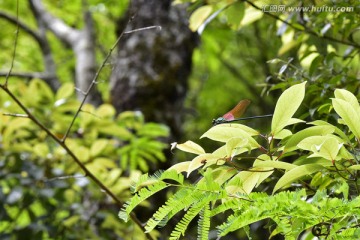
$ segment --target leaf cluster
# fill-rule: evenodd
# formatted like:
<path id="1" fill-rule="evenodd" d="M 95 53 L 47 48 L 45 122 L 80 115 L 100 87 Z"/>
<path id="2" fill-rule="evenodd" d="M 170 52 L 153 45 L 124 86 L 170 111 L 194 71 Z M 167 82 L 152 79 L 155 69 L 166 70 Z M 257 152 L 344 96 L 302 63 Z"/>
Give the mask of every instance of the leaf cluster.
<path id="1" fill-rule="evenodd" d="M 0 174 L 2 180 L 0 184 L 2 205 L 0 211 L 1 218 L 0 231 L 0 238 L 8 239 L 10 235 L 19 238 L 31 237 L 45 239 L 63 236 L 80 239 L 84 237 L 93 239 L 97 237 L 88 221 L 95 221 L 100 234 L 105 237 L 125 236 L 129 226 L 116 221 L 116 217 L 110 210 L 113 203 L 93 184 L 81 173 L 79 167 L 56 141 L 39 129 L 5 93 L 1 91 L 0 96 L 1 113 L 0 118 L 1 145 Z M 150 166 L 164 160 L 163 150 L 165 146 L 158 139 L 168 135 L 168 128 L 154 123 L 146 123 L 140 112 L 124 112 L 118 115 L 110 104 L 104 104 L 96 108 L 90 105 L 84 105 L 66 139 L 65 143 L 86 168 L 105 184 L 115 194 L 121 198 L 126 198 L 129 194 L 130 179 L 148 170 Z M 65 82 L 55 94 L 43 81 L 35 79 L 27 83 L 14 78 L 9 85 L 10 89 L 38 120 L 58 138 L 62 140 L 80 104 L 75 95 L 75 89 L 73 84 Z M 95 204 L 91 206 L 86 203 L 91 200 Z M 83 231 L 74 231 L 80 227 Z"/>
<path id="2" fill-rule="evenodd" d="M 219 124 L 210 129 L 201 136 L 225 144 L 209 154 L 199 145 L 191 141 L 175 145 L 178 149 L 198 155 L 193 160 L 176 164 L 166 171 L 154 177 L 143 176 L 134 189 L 135 195 L 120 213 L 120 217 L 125 220 L 133 209 L 148 198 L 166 187 L 178 187 L 174 194 L 154 214 L 146 226 L 147 231 L 166 225 L 170 219 L 180 212 L 185 213 L 170 235 L 170 239 L 179 239 L 185 232 L 191 222 L 198 215 L 198 239 L 207 239 L 211 228 L 216 228 L 219 236 L 223 236 L 263 220 L 269 221 L 267 225 L 271 237 L 279 234 L 295 240 L 301 235 L 316 237 L 332 237 L 342 235 L 360 237 L 357 224 L 359 213 L 359 182 L 358 171 L 360 167 L 357 151 L 359 135 L 359 127 L 357 119 L 360 115 L 360 106 L 355 96 L 347 90 L 337 89 L 332 100 L 332 106 L 341 119 L 336 125 L 321 121 L 308 122 L 303 130 L 293 132 L 288 128 L 295 124 L 302 124 L 306 122 L 293 117 L 305 97 L 305 81 L 288 88 L 278 99 L 269 132 L 264 134 L 242 124 Z M 183 182 L 181 173 L 193 174 L 196 169 L 200 175 L 200 180 L 190 185 Z M 211 226 L 213 216 L 225 215 L 230 212 L 230 216 L 219 226 Z M 255 154 L 250 167 L 240 167 L 242 162 L 247 160 L 250 154 Z M 344 133 L 342 125 L 350 132 Z M 266 189 L 271 185 L 273 189 Z"/>

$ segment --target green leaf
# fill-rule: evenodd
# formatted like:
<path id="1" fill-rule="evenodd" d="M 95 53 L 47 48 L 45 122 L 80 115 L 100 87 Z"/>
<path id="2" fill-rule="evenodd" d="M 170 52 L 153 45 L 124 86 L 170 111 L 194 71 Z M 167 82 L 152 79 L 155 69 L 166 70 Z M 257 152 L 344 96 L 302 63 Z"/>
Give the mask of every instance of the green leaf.
<path id="1" fill-rule="evenodd" d="M 336 159 L 340 149 L 343 145 L 343 144 L 338 142 L 335 138 L 328 138 L 330 139 L 326 139 L 321 145 L 315 146 L 312 147 L 313 154 L 312 154 L 308 157 L 322 157 L 329 160 L 334 160 Z"/>
<path id="2" fill-rule="evenodd" d="M 306 129 L 300 131 L 291 136 L 287 141 L 285 145 L 284 151 L 287 152 L 293 151 L 297 149 L 298 148 L 297 146 L 299 142 L 308 137 L 318 135 L 322 136 L 333 133 L 335 131 L 335 127 L 333 126 L 328 125 L 325 125 L 321 126 L 313 126 Z"/>
<path id="3" fill-rule="evenodd" d="M 203 6 L 194 11 L 190 17 L 189 22 L 189 27 L 193 32 L 197 31 L 197 30 L 202 24 L 209 16 L 211 13 L 213 8 L 209 5 L 204 5 L 206 6 Z"/>
<path id="4" fill-rule="evenodd" d="M 72 83 L 67 82 L 67 83 L 62 84 L 58 91 L 57 92 L 55 96 L 55 100 L 57 101 L 61 99 L 67 99 L 71 96 L 74 95 L 75 89 L 74 84 Z"/>
<path id="5" fill-rule="evenodd" d="M 174 170 L 178 173 L 184 172 L 188 171 L 189 167 L 189 166 L 191 163 L 191 161 L 188 161 L 184 162 L 178 163 L 170 167 L 168 170 Z"/>
<path id="6" fill-rule="evenodd" d="M 251 148 L 257 148 L 261 146 L 248 134 L 248 133 L 243 130 L 239 128 L 235 128 L 227 126 L 222 126 L 222 123 L 211 128 L 201 136 L 201 138 L 206 137 L 213 140 L 222 142 L 226 142 L 232 138 L 235 137 L 243 138 L 248 140 L 248 143 Z"/>
<path id="7" fill-rule="evenodd" d="M 348 168 L 348 169 L 353 170 L 360 170 L 360 164 L 356 165 L 353 165 Z"/>
<path id="8" fill-rule="evenodd" d="M 181 144 L 176 144 L 176 148 L 177 148 L 185 152 L 193 153 L 198 155 L 200 154 L 204 154 L 205 152 L 205 150 L 199 145 L 192 141 L 186 141 L 185 143 Z"/>
<path id="9" fill-rule="evenodd" d="M 234 137 L 227 141 L 226 144 L 227 157 L 230 157 L 231 159 L 235 156 L 244 152 L 251 150 L 251 148 L 248 143 L 248 141 L 246 138 Z"/>
<path id="10" fill-rule="evenodd" d="M 343 100 L 347 102 L 354 108 L 357 113 L 358 111 L 359 113 L 360 109 L 359 103 L 355 95 L 354 94 L 347 90 L 343 89 L 336 89 L 334 92 L 335 98 Z"/>
<path id="11" fill-rule="evenodd" d="M 274 193 L 278 190 L 286 186 L 307 175 L 309 175 L 318 171 L 322 170 L 324 167 L 318 164 L 305 164 L 292 169 L 284 174 L 278 181 L 275 186 L 273 190 L 273 194 Z"/>
<path id="12" fill-rule="evenodd" d="M 256 136 L 260 134 L 258 131 L 245 125 L 236 123 L 223 123 L 225 124 L 221 124 L 221 126 L 226 127 L 238 128 L 244 131 L 250 135 L 251 136 Z"/>
<path id="13" fill-rule="evenodd" d="M 290 163 L 278 161 L 255 161 L 253 166 L 256 167 L 260 167 L 262 168 L 269 167 L 273 168 L 278 169 L 290 170 L 298 166 Z"/>
<path id="14" fill-rule="evenodd" d="M 258 20 L 263 16 L 263 12 L 258 10 L 251 7 L 247 8 L 246 7 L 244 18 L 243 16 L 242 20 L 240 24 L 240 27 L 242 27 L 250 24 Z"/>
<path id="15" fill-rule="evenodd" d="M 101 118 L 111 118 L 115 116 L 116 112 L 115 108 L 112 105 L 108 104 L 101 104 L 96 110 L 96 111 L 95 115 Z"/>
<path id="16" fill-rule="evenodd" d="M 234 176 L 231 180 L 227 183 L 225 188 L 228 194 L 233 194 L 240 193 L 249 194 L 257 184 L 262 173 L 260 172 L 254 172 L 242 171 Z"/>
<path id="17" fill-rule="evenodd" d="M 321 157 L 330 160 L 335 160 L 338 154 L 340 149 L 343 145 L 343 143 L 339 141 L 340 139 L 333 135 L 328 135 L 324 136 L 313 136 L 303 139 L 297 146 L 301 149 L 307 150 L 312 152 L 314 153 L 308 157 Z"/>
<path id="18" fill-rule="evenodd" d="M 216 160 L 219 158 L 211 154 L 205 154 L 207 153 L 203 154 L 202 154 L 194 158 L 189 165 L 187 171 L 187 177 L 189 176 L 191 172 L 195 170 L 206 163 L 207 161 L 212 160 Z"/>
<path id="19" fill-rule="evenodd" d="M 226 14 L 228 22 L 234 29 L 238 29 L 245 14 L 245 6 L 244 2 L 239 1 L 235 1 L 230 7 L 226 9 L 224 13 Z"/>
<path id="20" fill-rule="evenodd" d="M 97 139 L 91 146 L 90 151 L 90 155 L 91 157 L 95 157 L 101 154 L 107 146 L 109 144 L 109 140 L 105 139 Z"/>
<path id="21" fill-rule="evenodd" d="M 279 132 L 292 121 L 292 117 L 299 107 L 304 97 L 305 91 L 305 86 L 306 82 L 295 85 L 284 91 L 277 102 L 272 120 L 271 131 L 273 136 Z"/>
<path id="22" fill-rule="evenodd" d="M 350 102 L 337 98 L 331 100 L 334 108 L 337 113 L 342 119 L 346 124 L 350 130 L 355 136 L 358 139 L 360 139 L 360 124 L 359 126 L 360 118 L 360 107 L 356 106 L 356 107 Z"/>

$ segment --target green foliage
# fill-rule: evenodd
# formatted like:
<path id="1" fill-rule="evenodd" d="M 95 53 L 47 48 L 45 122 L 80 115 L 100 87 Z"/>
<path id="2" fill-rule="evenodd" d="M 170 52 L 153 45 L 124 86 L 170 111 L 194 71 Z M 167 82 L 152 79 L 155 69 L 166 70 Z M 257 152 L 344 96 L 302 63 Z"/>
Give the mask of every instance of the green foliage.
<path id="1" fill-rule="evenodd" d="M 178 173 L 186 172 L 188 176 L 197 169 L 201 177 L 199 181 L 189 185 L 180 181 L 176 184 L 160 181 L 161 175 L 149 185 L 141 189 L 137 194 L 120 213 L 123 219 L 127 218 L 135 206 L 165 187 L 177 186 L 178 190 L 158 209 L 147 223 L 146 230 L 151 231 L 157 226 L 164 226 L 170 219 L 181 211 L 185 211 L 183 216 L 170 235 L 170 239 L 178 239 L 185 234 L 190 222 L 198 215 L 198 240 L 208 237 L 211 219 L 220 214 L 232 213 L 220 226 L 211 226 L 217 228 L 220 237 L 265 219 L 272 236 L 280 234 L 289 239 L 296 239 L 302 234 L 315 237 L 325 236 L 331 238 L 340 235 L 359 237 L 359 233 L 355 231 L 360 212 L 358 191 L 360 182 L 357 175 L 359 160 L 354 147 L 358 144 L 358 138 L 337 133 L 338 126 L 319 122 L 308 123 L 309 127 L 295 133 L 287 129 L 295 124 L 303 122 L 293 117 L 304 98 L 306 81 L 292 86 L 281 95 L 277 103 L 269 132 L 265 134 L 240 124 L 220 124 L 212 127 L 203 136 L 215 141 L 221 141 L 224 145 L 211 153 L 206 153 L 202 147 L 191 141 L 176 145 L 177 149 L 199 155 L 191 161 L 176 164 L 164 173 L 171 174 L 171 180 L 177 180 L 174 170 Z M 333 98 L 334 108 L 341 118 L 339 122 L 346 127 L 356 136 L 357 130 L 351 119 L 360 114 L 359 104 L 353 94 L 346 90 L 337 89 Z M 241 168 L 242 162 L 253 155 L 252 167 Z M 268 189 L 262 193 L 257 193 L 266 186 L 273 186 L 271 195 Z M 148 182 L 146 174 L 139 183 Z"/>
<path id="2" fill-rule="evenodd" d="M 99 237 L 93 232 L 89 220 L 99 222 L 98 229 L 100 235 L 110 239 L 120 235 L 126 239 L 132 239 L 126 236 L 130 226 L 114 220 L 116 216 L 114 212 L 101 208 L 103 204 L 107 205 L 111 204 L 94 184 L 90 184 L 89 180 L 82 175 L 77 164 L 68 155 L 61 146 L 39 129 L 30 119 L 23 115 L 21 109 L 2 91 L 0 97 L 1 113 L 0 117 L 1 145 L 0 174 L 3 179 L 0 184 L 1 211 L 0 237 L 6 239 L 35 238 L 48 239 L 65 237 L 69 239 L 87 238 L 92 239 Z M 163 154 L 164 144 L 159 142 L 158 138 L 167 136 L 169 130 L 165 127 L 154 123 L 146 123 L 141 113 L 127 112 L 122 113 L 117 116 L 113 107 L 107 103 L 95 108 L 89 105 L 84 106 L 65 142 L 70 149 L 82 163 L 116 195 L 125 199 L 130 194 L 129 189 L 133 177 L 140 175 L 140 170 L 148 172 L 150 163 L 156 164 L 165 159 Z M 58 92 L 53 93 L 43 81 L 36 79 L 27 83 L 12 80 L 9 86 L 16 94 L 21 102 L 52 132 L 61 140 L 81 103 L 75 99 L 74 85 L 69 83 L 62 85 Z M 87 203 L 91 198 L 92 206 Z M 74 231 L 80 227 L 81 231 Z"/>

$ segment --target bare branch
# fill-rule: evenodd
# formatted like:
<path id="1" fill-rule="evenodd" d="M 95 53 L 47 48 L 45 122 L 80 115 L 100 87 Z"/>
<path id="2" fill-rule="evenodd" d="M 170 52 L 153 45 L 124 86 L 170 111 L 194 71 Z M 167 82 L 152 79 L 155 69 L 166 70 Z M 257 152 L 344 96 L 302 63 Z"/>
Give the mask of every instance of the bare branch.
<path id="1" fill-rule="evenodd" d="M 15 77 L 26 78 L 30 79 L 37 78 L 41 79 L 46 80 L 54 78 L 54 76 L 45 73 L 39 72 L 12 72 L 10 75 L 10 76 Z M 0 77 L 3 77 L 8 75 L 8 73 L 6 72 L 0 72 Z"/>
<path id="2" fill-rule="evenodd" d="M 37 42 L 41 43 L 41 38 L 37 32 L 32 29 L 27 25 L 16 17 L 13 16 L 3 11 L 0 11 L 0 18 L 4 19 L 13 24 L 16 25 L 34 38 Z"/>
<path id="3" fill-rule="evenodd" d="M 145 27 L 132 30 L 124 32 L 122 33 L 124 34 L 128 34 L 142 31 L 146 30 L 150 30 L 155 29 L 159 31 L 161 31 L 162 27 L 161 29 L 161 26 L 148 26 L 150 27 Z"/>
<path id="4" fill-rule="evenodd" d="M 30 5 L 34 8 L 36 16 L 42 19 L 44 23 L 46 23 L 47 27 L 61 40 L 67 44 L 72 45 L 74 44 L 79 37 L 79 31 L 66 25 L 61 19 L 57 18 L 48 12 L 46 10 L 42 4 L 40 0 L 30 0 Z"/>
<path id="5" fill-rule="evenodd" d="M 24 114 L 12 113 L 3 113 L 4 116 L 10 116 L 17 117 L 28 118 L 28 115 Z"/>

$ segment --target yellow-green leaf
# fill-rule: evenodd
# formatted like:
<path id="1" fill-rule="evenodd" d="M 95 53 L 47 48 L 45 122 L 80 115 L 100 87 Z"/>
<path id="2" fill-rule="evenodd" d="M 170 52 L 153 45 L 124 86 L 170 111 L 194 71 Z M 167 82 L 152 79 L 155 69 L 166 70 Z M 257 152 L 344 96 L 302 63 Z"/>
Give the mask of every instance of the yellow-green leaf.
<path id="1" fill-rule="evenodd" d="M 294 85 L 283 92 L 283 93 L 280 97 L 277 102 L 272 120 L 271 129 L 272 135 L 275 135 L 292 122 L 291 118 L 297 110 L 303 100 L 305 93 L 305 86 L 306 82 L 302 82 L 304 83 Z"/>
<path id="2" fill-rule="evenodd" d="M 191 162 L 188 167 L 187 173 L 187 177 L 189 176 L 191 172 L 195 170 L 206 163 L 206 162 L 210 160 L 214 160 L 218 159 L 218 158 L 211 154 L 205 153 L 206 154 L 202 154 L 194 158 Z"/>
<path id="3" fill-rule="evenodd" d="M 187 161 L 185 162 L 181 162 L 174 165 L 169 168 L 168 170 L 176 170 L 177 173 L 186 172 L 188 170 L 189 166 L 191 163 L 191 161 Z"/>
<path id="4" fill-rule="evenodd" d="M 360 120 L 360 113 L 359 109 L 355 108 L 354 107 L 352 103 L 346 101 L 341 99 L 336 98 L 331 100 L 334 108 L 338 115 L 339 115 L 349 128 L 352 133 L 354 134 L 357 139 L 360 139 L 360 124 L 359 126 Z"/>
<path id="5" fill-rule="evenodd" d="M 227 140 L 226 145 L 227 156 L 231 158 L 244 152 L 251 150 L 251 148 L 248 144 L 248 140 L 245 138 L 233 137 L 235 138 L 231 138 L 228 142 Z"/>
<path id="6" fill-rule="evenodd" d="M 243 130 L 239 128 L 235 128 L 227 126 L 222 126 L 222 124 L 215 126 L 211 128 L 201 136 L 201 138 L 206 137 L 213 140 L 222 142 L 226 142 L 232 138 L 234 137 L 238 137 L 243 138 L 248 140 L 249 146 L 251 146 L 251 148 L 256 148 L 261 146 L 248 134 L 248 133 Z"/>
<path id="7" fill-rule="evenodd" d="M 205 152 L 205 150 L 199 145 L 194 142 L 190 141 L 186 141 L 186 142 L 181 144 L 177 144 L 176 147 L 177 148 L 185 152 L 193 153 L 198 155 L 200 154 L 204 154 Z"/>
<path id="8" fill-rule="evenodd" d="M 90 149 L 90 155 L 91 157 L 95 157 L 101 154 L 106 147 L 109 143 L 109 140 L 107 139 L 99 139 L 94 142 L 93 143 Z"/>
<path id="9" fill-rule="evenodd" d="M 75 88 L 73 83 L 69 83 L 69 82 L 61 85 L 61 86 L 57 92 L 55 96 L 55 98 L 57 101 L 61 99 L 66 99 L 70 97 L 70 96 L 74 94 Z"/>
<path id="10" fill-rule="evenodd" d="M 209 16 L 211 13 L 213 8 L 209 5 L 204 5 L 206 6 L 203 6 L 194 11 L 190 17 L 189 22 L 189 27 L 193 32 L 197 31 L 197 30 Z"/>
<path id="11" fill-rule="evenodd" d="M 284 174 L 279 180 L 276 184 L 273 190 L 273 194 L 274 193 L 278 190 L 288 185 L 305 176 L 319 171 L 323 169 L 323 166 L 322 166 L 318 164 L 305 164 L 292 169 Z"/>

